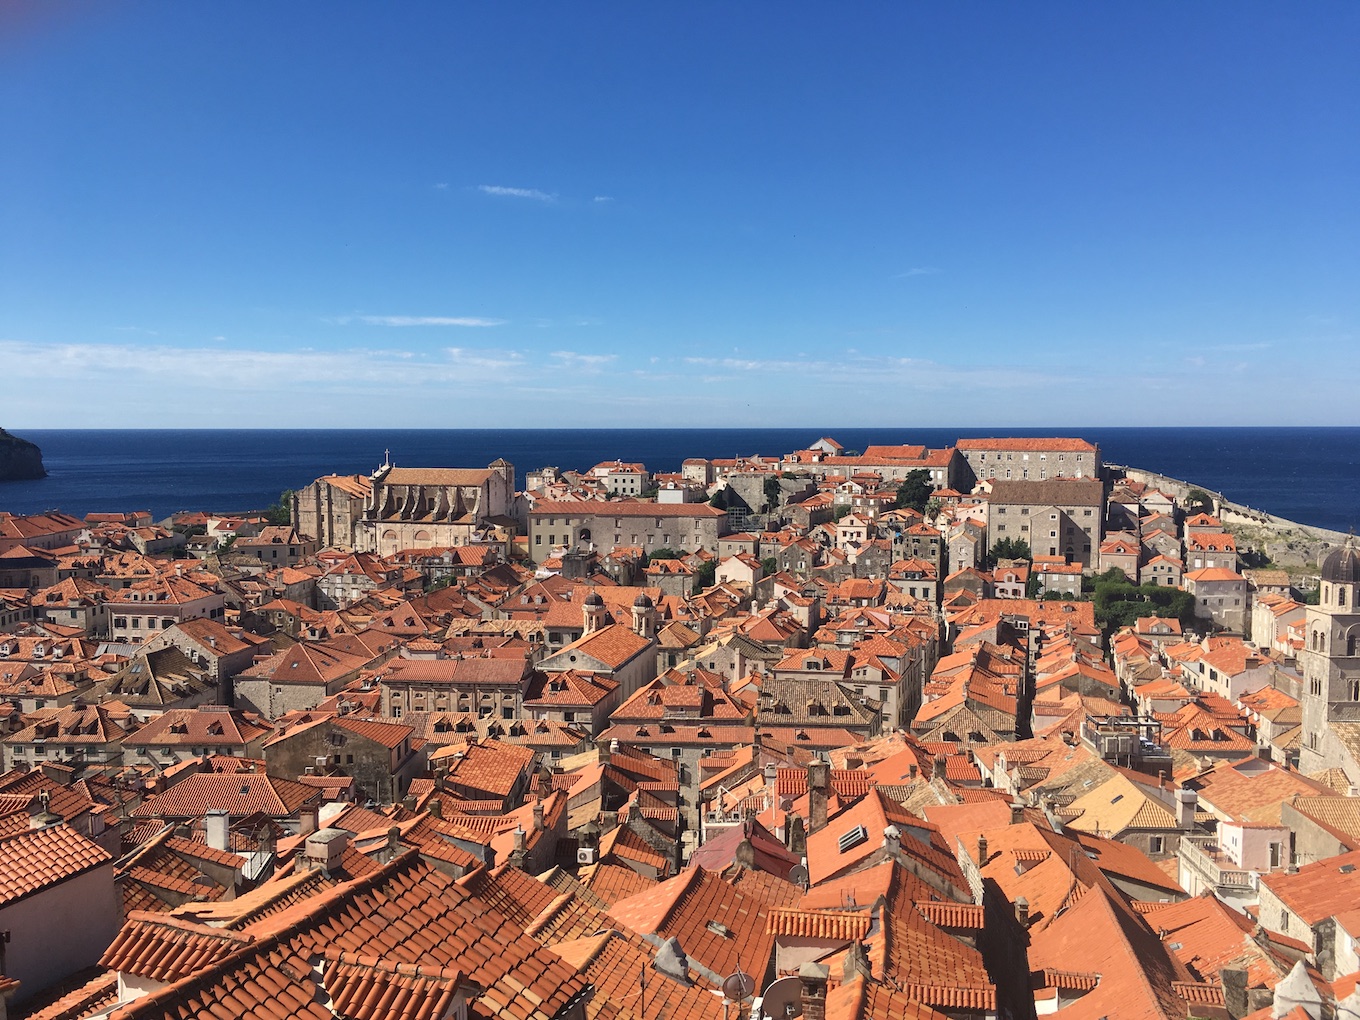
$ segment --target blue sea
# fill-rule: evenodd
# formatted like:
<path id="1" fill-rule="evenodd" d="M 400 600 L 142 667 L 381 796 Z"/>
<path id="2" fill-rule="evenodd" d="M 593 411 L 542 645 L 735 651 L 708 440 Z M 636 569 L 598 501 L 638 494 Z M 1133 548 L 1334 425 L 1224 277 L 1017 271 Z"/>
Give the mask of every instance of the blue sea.
<path id="1" fill-rule="evenodd" d="M 960 429 L 926 428 L 840 429 L 830 426 L 801 429 L 443 430 L 22 430 L 18 433 L 41 446 L 49 477 L 40 481 L 0 483 L 0 510 L 22 514 L 57 509 L 83 517 L 87 512 L 149 509 L 157 520 L 179 510 L 240 511 L 267 507 L 285 490 L 299 487 L 326 473 L 372 473 L 388 451 L 397 465 L 481 467 L 502 456 L 515 465 L 522 485 L 524 472 L 551 464 L 563 469 L 586 469 L 608 458 L 644 462 L 652 471 L 676 471 L 686 457 L 774 456 L 803 448 L 820 437 L 831 436 L 851 450 L 869 445 L 911 443 L 938 449 L 963 438 L 994 436 L 1078 436 L 1100 445 L 1104 460 L 1151 470 L 1223 493 L 1230 499 L 1308 525 L 1342 531 L 1355 528 L 1360 515 L 1360 428 L 1220 428 Z"/>

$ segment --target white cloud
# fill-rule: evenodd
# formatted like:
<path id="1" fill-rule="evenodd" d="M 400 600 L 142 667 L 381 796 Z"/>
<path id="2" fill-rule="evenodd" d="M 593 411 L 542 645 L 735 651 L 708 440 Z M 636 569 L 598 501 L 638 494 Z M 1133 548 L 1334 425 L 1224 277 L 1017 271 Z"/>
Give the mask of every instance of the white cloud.
<path id="1" fill-rule="evenodd" d="M 547 202 L 555 201 L 555 196 L 536 189 L 531 189 L 484 184 L 478 186 L 478 190 L 489 195 L 531 199 L 536 201 Z"/>
<path id="2" fill-rule="evenodd" d="M 494 318 L 470 317 L 414 316 L 395 315 L 390 316 L 361 315 L 356 318 L 367 325 L 377 325 L 397 327 L 428 326 L 455 327 L 492 327 L 505 324 L 506 320 Z M 335 321 L 345 324 L 350 321 L 350 317 L 343 317 Z"/>
<path id="3" fill-rule="evenodd" d="M 571 351 L 553 351 L 549 356 L 562 362 L 564 366 L 587 371 L 598 371 L 601 366 L 618 360 L 616 354 L 589 354 Z"/>
<path id="4" fill-rule="evenodd" d="M 939 268 L 928 266 L 920 266 L 911 268 L 903 272 L 896 274 L 896 278 L 904 278 L 934 275 L 940 272 Z"/>
<path id="5" fill-rule="evenodd" d="M 593 202 L 599 204 L 609 203 L 615 200 L 612 196 L 598 195 L 593 197 Z"/>
<path id="6" fill-rule="evenodd" d="M 447 190 L 449 186 L 448 182 L 438 182 L 433 185 L 436 190 Z"/>

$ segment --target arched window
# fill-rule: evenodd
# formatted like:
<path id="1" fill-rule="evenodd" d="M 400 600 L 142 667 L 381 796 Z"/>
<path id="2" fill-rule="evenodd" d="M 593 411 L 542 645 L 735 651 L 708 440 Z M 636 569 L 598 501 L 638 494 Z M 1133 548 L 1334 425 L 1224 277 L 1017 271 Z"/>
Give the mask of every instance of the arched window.
<path id="1" fill-rule="evenodd" d="M 1339 586 L 1336 590 L 1337 600 L 1337 605 L 1343 607 L 1347 605 L 1346 590 L 1344 586 Z"/>
<path id="2" fill-rule="evenodd" d="M 1348 657 L 1354 657 L 1357 653 L 1357 637 L 1355 634 L 1351 634 L 1347 640 L 1347 651 L 1346 653 Z M 1360 700 L 1360 699 L 1352 699 L 1355 700 Z"/>

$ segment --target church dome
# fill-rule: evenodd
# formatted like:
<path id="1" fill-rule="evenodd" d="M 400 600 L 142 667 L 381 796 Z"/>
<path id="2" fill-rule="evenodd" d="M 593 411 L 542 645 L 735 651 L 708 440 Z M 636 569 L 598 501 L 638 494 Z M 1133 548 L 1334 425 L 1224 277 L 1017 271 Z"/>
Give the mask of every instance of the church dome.
<path id="1" fill-rule="evenodd" d="M 583 600 L 586 607 L 603 607 L 604 602 L 601 596 L 597 592 L 592 592 Z"/>
<path id="2" fill-rule="evenodd" d="M 1360 583 L 1360 551 L 1356 550 L 1353 537 L 1348 539 L 1344 546 L 1334 549 L 1323 558 L 1320 565 L 1321 580 L 1325 582 L 1348 584 Z"/>
<path id="3" fill-rule="evenodd" d="M 654 604 L 648 595 L 641 593 L 635 599 L 633 605 L 636 608 L 653 608 Z"/>

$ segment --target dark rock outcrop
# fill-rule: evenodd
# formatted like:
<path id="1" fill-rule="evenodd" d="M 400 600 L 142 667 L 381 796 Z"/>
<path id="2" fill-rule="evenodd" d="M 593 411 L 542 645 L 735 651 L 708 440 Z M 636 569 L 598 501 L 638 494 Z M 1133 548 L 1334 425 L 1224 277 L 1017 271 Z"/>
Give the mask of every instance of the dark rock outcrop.
<path id="1" fill-rule="evenodd" d="M 0 428 L 0 481 L 39 479 L 45 477 L 47 473 L 43 465 L 40 447 L 28 441 L 12 435 Z"/>

